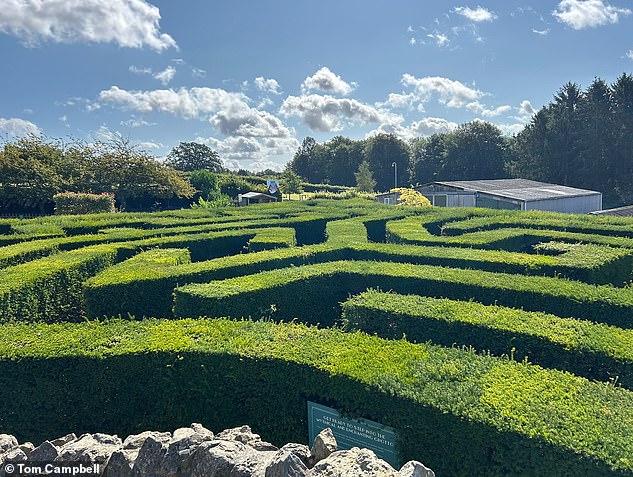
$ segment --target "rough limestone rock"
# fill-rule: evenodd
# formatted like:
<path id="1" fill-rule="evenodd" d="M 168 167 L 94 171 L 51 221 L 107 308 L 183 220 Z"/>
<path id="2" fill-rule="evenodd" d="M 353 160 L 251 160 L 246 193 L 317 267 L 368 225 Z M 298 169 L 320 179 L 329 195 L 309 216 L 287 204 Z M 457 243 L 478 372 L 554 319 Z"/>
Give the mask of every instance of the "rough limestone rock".
<path id="1" fill-rule="evenodd" d="M 208 437 L 213 438 L 214 436 L 213 432 L 210 430 L 204 427 L 202 424 L 198 423 L 192 423 L 190 427 L 198 434 L 208 436 Z"/>
<path id="2" fill-rule="evenodd" d="M 311 451 L 311 464 L 313 465 L 324 459 L 337 450 L 337 442 L 330 428 L 326 428 L 318 434 L 314 441 Z"/>
<path id="3" fill-rule="evenodd" d="M 283 448 L 275 453 L 270 463 L 265 471 L 265 477 L 306 477 L 308 474 L 308 468 L 298 455 L 291 450 Z"/>
<path id="4" fill-rule="evenodd" d="M 384 477 L 397 477 L 396 471 L 386 462 L 380 459 L 371 450 L 356 448 L 350 450 L 338 451 L 335 452 L 325 459 L 317 463 L 310 471 L 309 477 L 357 477 L 361 476 Z"/>
<path id="5" fill-rule="evenodd" d="M 215 440 L 202 443 L 194 454 L 191 465 L 191 477 L 264 477 L 266 469 L 270 463 L 275 453 L 274 451 L 258 451 L 252 447 L 239 441 L 221 440 Z"/>
<path id="6" fill-rule="evenodd" d="M 425 466 L 421 463 L 417 461 L 410 461 L 405 463 L 397 474 L 397 477 L 436 477 L 433 471 Z"/>
<path id="7" fill-rule="evenodd" d="M 103 477 L 131 477 L 134 464 L 141 448 L 146 440 L 150 437 L 154 437 L 158 440 L 164 440 L 170 438 L 170 434 L 153 431 L 145 431 L 145 432 L 128 436 L 123 442 L 122 449 L 114 452 L 110 457 L 103 471 Z"/>
<path id="8" fill-rule="evenodd" d="M 290 452 L 298 457 L 305 465 L 309 467 L 310 463 L 311 453 L 310 449 L 307 445 L 295 443 L 288 443 L 281 448 L 280 451 L 286 451 Z"/>
<path id="9" fill-rule="evenodd" d="M 18 441 L 14 436 L 6 434 L 0 434 L 0 454 L 5 453 L 10 450 L 18 446 Z"/>
<path id="10" fill-rule="evenodd" d="M 171 433 L 155 433 L 145 439 L 139 451 L 132 470 L 132 477 L 146 477 L 150 476 L 155 477 L 158 473 L 160 466 L 168 448 L 168 444 L 171 439 Z"/>
<path id="11" fill-rule="evenodd" d="M 50 441 L 53 445 L 59 448 L 60 448 L 69 443 L 75 440 L 77 440 L 77 436 L 73 433 L 71 433 L 66 435 Z"/>
<path id="12" fill-rule="evenodd" d="M 27 456 L 19 447 L 15 447 L 7 452 L 0 456 L 0 462 L 7 463 L 12 462 L 10 463 L 27 462 Z M 0 477 L 5 477 L 4 466 L 0 470 Z"/>
<path id="13" fill-rule="evenodd" d="M 58 462 L 84 462 L 104 464 L 108 459 L 112 453 L 122 447 L 122 441 L 118 437 L 100 433 L 93 434 L 84 434 L 78 439 L 72 441 L 66 444 L 62 447 L 56 460 Z"/>
<path id="14" fill-rule="evenodd" d="M 225 430 L 216 435 L 216 439 L 225 440 L 237 441 L 250 446 L 257 450 L 264 451 L 278 451 L 277 447 L 267 442 L 261 440 L 260 435 L 253 433 L 251 429 L 248 425 L 246 425 L 239 427 Z"/>
<path id="15" fill-rule="evenodd" d="M 132 471 L 135 460 L 139 450 L 125 450 L 121 449 L 114 452 L 108 460 L 103 470 L 102 477 L 132 477 Z"/>
<path id="16" fill-rule="evenodd" d="M 4 434 L 0 436 L 0 464 L 6 463 L 79 462 L 102 463 L 102 477 L 365 477 L 435 477 L 434 472 L 415 460 L 408 462 L 398 471 L 379 458 L 370 450 L 356 448 L 337 452 L 337 443 L 330 429 L 323 430 L 316 439 L 312 450 L 301 444 L 286 444 L 280 449 L 264 441 L 247 426 L 226 430 L 217 435 L 200 425 L 195 423 L 190 426 L 177 429 L 174 433 L 149 431 L 127 437 L 123 442 L 116 436 L 104 434 L 84 434 L 78 438 L 72 434 L 50 441 L 45 441 L 36 448 L 30 442 L 19 444 L 15 437 Z M 0 466 L 0 477 L 6 477 L 3 466 Z"/>
<path id="17" fill-rule="evenodd" d="M 55 460 L 59 455 L 59 449 L 55 446 L 49 441 L 44 441 L 43 443 L 32 451 L 28 457 L 30 461 L 35 462 L 47 462 Z"/>
<path id="18" fill-rule="evenodd" d="M 213 433 L 201 427 L 199 429 L 202 433 L 196 431 L 193 426 L 188 428 L 180 428 L 175 431 L 172 438 L 169 442 L 167 451 L 161 464 L 160 473 L 161 477 L 178 477 L 190 474 L 191 462 L 193 454 L 202 443 L 213 440 Z"/>

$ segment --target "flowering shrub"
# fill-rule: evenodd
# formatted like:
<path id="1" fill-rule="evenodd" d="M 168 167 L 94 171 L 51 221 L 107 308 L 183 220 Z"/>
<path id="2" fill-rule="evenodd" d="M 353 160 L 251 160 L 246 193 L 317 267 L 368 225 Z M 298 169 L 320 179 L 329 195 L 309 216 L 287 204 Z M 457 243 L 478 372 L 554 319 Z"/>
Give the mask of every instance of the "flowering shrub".
<path id="1" fill-rule="evenodd" d="M 400 195 L 398 205 L 402 205 L 420 207 L 431 207 L 431 204 L 429 200 L 419 192 L 411 188 L 393 188 L 390 192 L 398 192 Z"/>

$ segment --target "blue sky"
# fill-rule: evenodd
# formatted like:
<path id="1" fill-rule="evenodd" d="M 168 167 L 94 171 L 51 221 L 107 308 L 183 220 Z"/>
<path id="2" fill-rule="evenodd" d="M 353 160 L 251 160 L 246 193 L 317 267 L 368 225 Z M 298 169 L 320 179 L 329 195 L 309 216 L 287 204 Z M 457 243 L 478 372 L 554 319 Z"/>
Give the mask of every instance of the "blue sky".
<path id="1" fill-rule="evenodd" d="M 629 0 L 499 1 L 468 2 L 376 0 L 267 1 L 223 0 L 0 0 L 0 52 L 3 58 L 0 79 L 0 138 L 7 140 L 32 132 L 55 138 L 74 138 L 89 142 L 119 135 L 139 144 L 157 157 L 163 157 L 180 141 L 202 141 L 218 151 L 229 168 L 282 169 L 308 134 L 321 142 L 339 134 L 358 139 L 383 131 L 393 133 L 405 139 L 448 131 L 465 122 L 481 118 L 497 125 L 507 134 L 518 132 L 567 80 L 587 87 L 596 76 L 612 82 L 620 73 L 633 71 L 633 2 Z"/>

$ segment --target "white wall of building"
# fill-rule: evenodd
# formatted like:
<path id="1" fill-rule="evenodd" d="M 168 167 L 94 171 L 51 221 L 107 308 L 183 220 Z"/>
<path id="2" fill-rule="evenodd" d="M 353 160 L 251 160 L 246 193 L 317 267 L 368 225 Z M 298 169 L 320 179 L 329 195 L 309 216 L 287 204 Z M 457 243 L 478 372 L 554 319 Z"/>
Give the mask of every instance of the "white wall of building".
<path id="1" fill-rule="evenodd" d="M 537 210 L 584 214 L 602 209 L 602 195 L 600 194 L 582 196 L 557 198 L 526 202 L 524 210 Z"/>

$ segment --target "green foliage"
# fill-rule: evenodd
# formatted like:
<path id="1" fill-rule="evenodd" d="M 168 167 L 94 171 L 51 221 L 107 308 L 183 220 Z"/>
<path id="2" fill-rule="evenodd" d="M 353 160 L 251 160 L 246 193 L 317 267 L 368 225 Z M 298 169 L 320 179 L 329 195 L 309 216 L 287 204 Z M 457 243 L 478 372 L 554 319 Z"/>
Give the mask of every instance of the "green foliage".
<path id="1" fill-rule="evenodd" d="M 232 202 L 229 196 L 221 194 L 210 200 L 206 200 L 202 198 L 204 197 L 199 197 L 198 202 L 192 204 L 190 208 L 197 209 L 206 209 L 221 208 L 231 206 Z"/>
<path id="2" fill-rule="evenodd" d="M 109 142 L 87 145 L 77 142 L 70 144 L 59 142 L 46 142 L 36 136 L 5 144 L 0 154 L 0 208 L 11 211 L 37 210 L 41 212 L 52 211 L 54 195 L 61 192 L 77 192 L 94 194 L 113 193 L 121 207 L 149 202 L 148 209 L 155 201 L 166 200 L 176 197 L 191 197 L 195 191 L 179 173 L 157 161 L 153 157 L 122 139 L 115 139 Z"/>
<path id="3" fill-rule="evenodd" d="M 543 366 L 565 370 L 590 378 L 604 381 L 615 380 L 629 389 L 633 388 L 633 331 L 579 320 L 497 306 L 487 306 L 479 303 L 373 291 L 367 291 L 349 299 L 343 305 L 343 320 L 346 330 L 359 330 L 385 338 L 398 339 L 404 336 L 412 342 L 431 342 L 447 346 L 457 345 L 492 351 L 497 355 L 512 355 L 520 359 L 526 356 L 529 361 Z"/>
<path id="4" fill-rule="evenodd" d="M 53 199 L 55 202 L 55 213 L 59 215 L 68 215 L 115 212 L 114 195 L 106 193 L 100 194 L 93 194 L 66 192 L 53 195 Z"/>
<path id="5" fill-rule="evenodd" d="M 72 430 L 100 428 L 123 436 L 150 428 L 174 428 L 195 420 L 217 430 L 248 422 L 274 444 L 305 439 L 305 403 L 308 399 L 346 410 L 347 416 L 370 418 L 395 428 L 400 437 L 399 448 L 402 461 L 425 455 L 425 463 L 441 475 L 476 475 L 499 476 L 540 473 L 545 467 L 550 475 L 632 475 L 633 393 L 557 371 L 427 344 L 414 345 L 404 341 L 388 341 L 363 334 L 311 328 L 302 325 L 203 320 L 133 322 L 116 320 L 68 325 L 5 325 L 0 333 L 0 385 L 11 388 L 11 399 L 0 400 L 0 427 L 14 430 L 19 439 L 37 441 Z M 15 409 L 48 409 L 35 421 L 31 413 L 15 413 Z M 94 380 L 86 387 L 87 376 Z"/>
<path id="6" fill-rule="evenodd" d="M 223 172 L 222 162 L 218 154 L 206 145 L 194 142 L 180 142 L 178 146 L 174 147 L 167 156 L 167 164 L 177 170 L 188 172 L 203 170 L 214 172 Z"/>
<path id="7" fill-rule="evenodd" d="M 298 194 L 304 191 L 301 186 L 302 181 L 301 177 L 294 172 L 290 168 L 286 168 L 282 176 L 282 185 L 281 185 L 283 193 L 288 194 Z"/>
<path id="8" fill-rule="evenodd" d="M 202 169 L 204 170 L 199 170 L 193 171 L 189 177 L 189 181 L 194 188 L 201 193 L 201 197 L 209 202 L 215 200 L 220 193 L 220 189 L 217 175 L 210 171 Z"/>
<path id="9" fill-rule="evenodd" d="M 357 172 L 355 173 L 356 185 L 357 190 L 363 192 L 373 192 L 376 186 L 376 182 L 373 178 L 373 174 L 371 170 L 367 161 L 363 161 L 359 166 Z"/>

